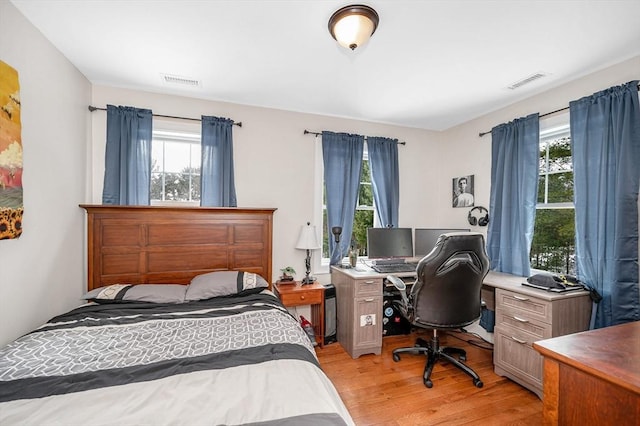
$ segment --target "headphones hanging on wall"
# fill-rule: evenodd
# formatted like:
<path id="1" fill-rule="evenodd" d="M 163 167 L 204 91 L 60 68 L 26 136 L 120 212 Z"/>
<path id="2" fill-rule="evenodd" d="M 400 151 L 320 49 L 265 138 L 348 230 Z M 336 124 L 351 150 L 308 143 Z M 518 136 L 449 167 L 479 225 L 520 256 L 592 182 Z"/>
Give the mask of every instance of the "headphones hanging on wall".
<path id="1" fill-rule="evenodd" d="M 476 206 L 471 209 L 468 214 L 468 221 L 470 225 L 475 226 L 487 226 L 489 222 L 489 214 L 488 210 L 484 207 L 480 206 Z M 479 211 L 482 216 L 478 217 L 474 216 L 473 211 Z"/>

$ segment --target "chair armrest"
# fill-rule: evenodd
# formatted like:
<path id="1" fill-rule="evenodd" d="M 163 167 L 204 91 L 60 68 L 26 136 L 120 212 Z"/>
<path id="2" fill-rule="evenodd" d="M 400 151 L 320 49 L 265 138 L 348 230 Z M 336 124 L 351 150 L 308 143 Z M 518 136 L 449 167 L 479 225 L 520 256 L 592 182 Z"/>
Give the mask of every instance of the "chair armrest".
<path id="1" fill-rule="evenodd" d="M 385 278 L 394 285 L 396 289 L 400 291 L 401 296 L 403 303 L 406 307 L 409 307 L 409 303 L 408 298 L 406 294 L 406 285 L 404 281 L 397 277 L 392 275 L 389 275 Z"/>

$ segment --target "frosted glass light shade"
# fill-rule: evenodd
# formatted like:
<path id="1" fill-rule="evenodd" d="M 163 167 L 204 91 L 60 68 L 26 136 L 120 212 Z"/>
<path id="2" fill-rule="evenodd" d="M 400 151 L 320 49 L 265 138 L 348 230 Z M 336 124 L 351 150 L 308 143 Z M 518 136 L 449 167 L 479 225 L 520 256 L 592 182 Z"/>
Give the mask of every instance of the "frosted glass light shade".
<path id="1" fill-rule="evenodd" d="M 342 46 L 354 50 L 365 43 L 376 30 L 379 22 L 378 14 L 371 7 L 364 5 L 352 5 L 341 8 L 332 15 L 329 21 L 329 30 L 333 38 Z"/>

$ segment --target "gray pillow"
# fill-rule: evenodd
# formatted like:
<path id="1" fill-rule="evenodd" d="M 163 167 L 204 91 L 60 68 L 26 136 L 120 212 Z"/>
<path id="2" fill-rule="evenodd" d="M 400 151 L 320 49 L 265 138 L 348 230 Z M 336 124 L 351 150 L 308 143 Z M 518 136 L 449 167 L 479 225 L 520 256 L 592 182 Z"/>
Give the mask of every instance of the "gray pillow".
<path id="1" fill-rule="evenodd" d="M 84 295 L 83 299 L 96 301 L 102 303 L 117 303 L 123 301 L 137 301 L 159 303 L 184 303 L 188 285 L 172 284 L 141 284 L 137 285 L 123 284 L 116 284 L 110 286 L 102 287 L 92 290 Z"/>
<path id="2" fill-rule="evenodd" d="M 268 283 L 260 275 L 243 271 L 217 271 L 199 275 L 193 278 L 186 292 L 185 301 L 202 300 L 216 297 L 236 294 L 246 290 L 257 288 L 268 288 Z"/>

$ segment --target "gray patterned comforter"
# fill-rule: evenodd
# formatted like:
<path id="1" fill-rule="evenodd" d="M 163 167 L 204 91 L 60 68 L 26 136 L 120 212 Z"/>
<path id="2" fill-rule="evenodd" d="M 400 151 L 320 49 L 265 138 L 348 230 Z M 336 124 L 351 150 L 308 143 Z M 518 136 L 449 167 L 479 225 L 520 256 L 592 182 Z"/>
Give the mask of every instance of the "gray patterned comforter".
<path id="1" fill-rule="evenodd" d="M 277 299 L 267 293 L 178 304 L 129 303 L 85 306 L 55 318 L 33 332 L 0 349 L 0 425 L 57 424 L 63 425 L 114 424 L 182 424 L 187 425 L 248 424 L 335 425 L 353 424 L 333 385 L 321 370 L 308 337 Z"/>

